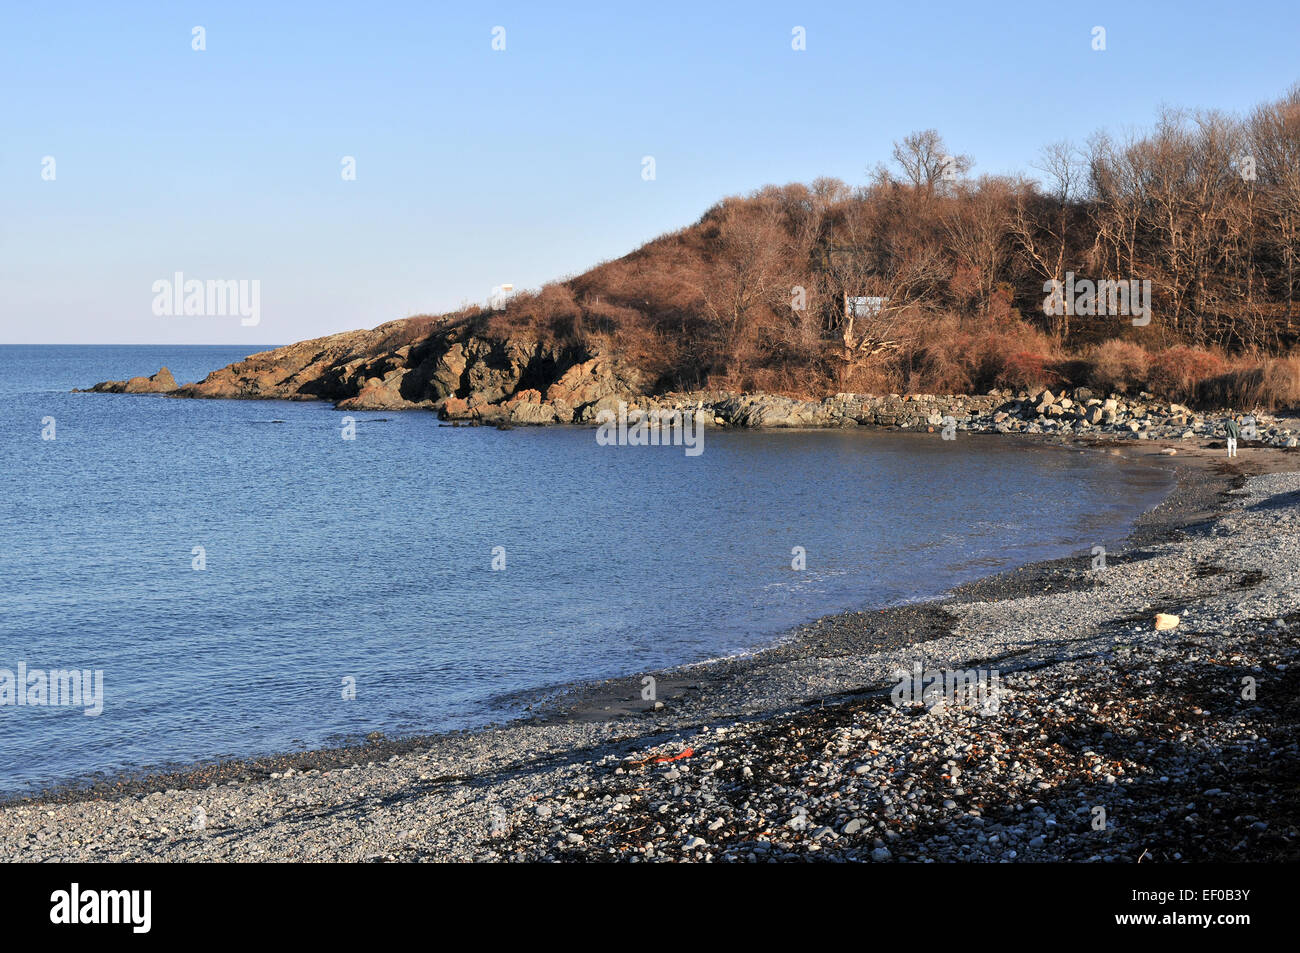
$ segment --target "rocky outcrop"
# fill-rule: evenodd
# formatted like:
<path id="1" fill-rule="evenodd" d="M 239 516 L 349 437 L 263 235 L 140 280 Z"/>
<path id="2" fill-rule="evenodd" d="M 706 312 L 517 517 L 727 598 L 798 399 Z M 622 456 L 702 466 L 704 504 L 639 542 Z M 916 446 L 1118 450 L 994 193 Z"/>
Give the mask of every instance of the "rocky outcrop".
<path id="1" fill-rule="evenodd" d="M 492 335 L 470 321 L 454 323 L 422 318 L 392 322 L 371 330 L 340 333 L 254 354 L 208 375 L 204 380 L 178 388 L 166 368 L 153 378 L 102 382 L 92 390 L 125 393 L 169 393 L 188 398 L 330 400 L 341 410 L 381 411 L 411 409 L 432 409 L 448 420 L 528 424 L 568 423 L 592 420 L 602 408 L 643 394 L 641 374 L 618 358 L 579 347 Z"/>
<path id="2" fill-rule="evenodd" d="M 582 347 L 492 335 L 471 320 L 453 323 L 431 318 L 412 318 L 371 329 L 333 335 L 262 352 L 209 374 L 203 381 L 178 387 L 166 367 L 152 377 L 99 383 L 91 390 L 118 393 L 155 393 L 195 398 L 330 400 L 341 410 L 377 411 L 427 409 L 448 421 L 505 425 L 535 425 L 594 422 L 602 411 L 641 410 L 700 412 L 714 425 L 747 428 L 809 428 L 865 426 L 919 430 L 1103 436 L 1135 440 L 1222 437 L 1223 412 L 1202 415 L 1182 405 L 1157 401 L 1151 394 L 1100 396 L 1083 387 L 1057 393 L 1047 389 L 962 396 L 837 394 L 820 400 L 802 400 L 782 395 L 714 393 L 648 395 L 649 384 L 635 368 L 612 353 L 593 353 Z M 1256 436 L 1242 441 L 1292 448 L 1300 447 L 1300 434 L 1293 423 L 1259 413 Z"/>
<path id="3" fill-rule="evenodd" d="M 301 342 L 256 354 L 209 374 L 203 381 L 180 388 L 176 396 L 198 398 L 319 400 L 352 401 L 356 409 L 401 409 L 420 406 L 425 396 L 404 385 L 414 351 L 436 334 L 440 325 L 432 319 L 410 319 L 388 323 L 371 330 L 347 332 Z"/>
<path id="4" fill-rule="evenodd" d="M 597 357 L 572 366 L 554 383 L 547 389 L 545 399 L 555 410 L 557 418 L 564 422 L 583 422 L 593 420 L 601 410 L 612 408 L 620 400 L 631 400 L 642 393 L 642 383 L 638 372 L 613 361 Z"/>
<path id="5" fill-rule="evenodd" d="M 177 390 L 177 385 L 172 374 L 168 368 L 163 365 L 157 373 L 149 377 L 139 376 L 123 381 L 105 381 L 94 385 L 88 392 L 139 394 L 169 394 Z"/>

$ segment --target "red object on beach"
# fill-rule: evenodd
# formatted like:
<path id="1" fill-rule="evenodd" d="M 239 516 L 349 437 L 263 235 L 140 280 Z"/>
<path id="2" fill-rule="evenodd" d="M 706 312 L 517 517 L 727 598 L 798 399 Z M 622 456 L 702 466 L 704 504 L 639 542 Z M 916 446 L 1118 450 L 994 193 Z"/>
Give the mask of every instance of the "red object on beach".
<path id="1" fill-rule="evenodd" d="M 688 748 L 677 755 L 670 757 L 661 757 L 654 759 L 654 763 L 661 763 L 670 762 L 693 756 L 694 752 L 692 748 Z"/>

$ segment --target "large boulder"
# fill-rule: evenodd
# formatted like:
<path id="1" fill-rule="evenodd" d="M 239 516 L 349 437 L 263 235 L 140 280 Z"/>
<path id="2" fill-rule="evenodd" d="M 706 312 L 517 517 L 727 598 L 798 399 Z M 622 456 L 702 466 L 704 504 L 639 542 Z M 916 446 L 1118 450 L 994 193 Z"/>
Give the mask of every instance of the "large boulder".
<path id="1" fill-rule="evenodd" d="M 831 422 L 832 413 L 828 405 L 821 402 L 802 401 L 780 396 L 763 394 L 759 395 L 740 395 L 727 398 L 715 405 L 715 413 L 726 423 L 733 426 L 756 428 L 760 427 L 775 428 L 810 427 L 824 426 Z"/>
<path id="2" fill-rule="evenodd" d="M 614 359 L 600 355 L 571 365 L 545 391 L 545 401 L 556 408 L 557 418 L 564 420 L 592 420 L 603 409 L 616 410 L 619 401 L 632 402 L 643 393 L 640 376 L 635 370 Z"/>
<path id="3" fill-rule="evenodd" d="M 338 410 L 376 411 L 381 410 L 401 410 L 418 408 L 422 404 L 408 400 L 402 396 L 401 387 L 403 376 L 402 371 L 393 371 L 384 379 L 369 378 L 364 381 L 360 390 L 355 396 L 339 401 L 336 405 Z"/>
<path id="4" fill-rule="evenodd" d="M 556 422 L 557 416 L 552 405 L 545 403 L 519 403 L 510 408 L 509 418 L 512 423 L 525 424 L 548 424 Z"/>
<path id="5" fill-rule="evenodd" d="M 441 419 L 454 421 L 470 419 L 471 416 L 468 399 L 448 396 L 442 403 L 439 413 Z"/>
<path id="6" fill-rule="evenodd" d="M 525 389 L 517 393 L 504 404 L 510 422 L 521 424 L 548 424 L 556 421 L 557 415 L 552 405 L 541 400 L 541 395 L 536 389 Z"/>

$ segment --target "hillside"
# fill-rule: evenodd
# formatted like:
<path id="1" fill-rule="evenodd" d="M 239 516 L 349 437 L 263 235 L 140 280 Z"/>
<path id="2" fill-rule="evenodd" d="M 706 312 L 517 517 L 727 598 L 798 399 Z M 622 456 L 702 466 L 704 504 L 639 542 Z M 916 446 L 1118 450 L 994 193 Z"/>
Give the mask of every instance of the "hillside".
<path id="1" fill-rule="evenodd" d="M 1242 118 L 1207 112 L 1164 111 L 1149 132 L 1119 141 L 1099 132 L 1082 147 L 1063 142 L 1045 148 L 1036 165 L 1038 177 L 971 177 L 972 159 L 951 153 L 936 131 L 917 132 L 894 145 L 894 168 L 877 168 L 863 188 L 828 179 L 765 189 L 715 204 L 695 223 L 575 277 L 512 298 L 501 308 L 412 318 L 258 354 L 175 392 L 180 396 L 330 399 L 345 408 L 425 407 L 462 417 L 470 406 L 537 403 L 539 418 L 573 420 L 581 407 L 607 396 L 709 391 L 766 392 L 813 399 L 836 393 L 966 393 L 1085 386 L 1102 393 L 1154 395 L 1195 405 L 1280 408 L 1300 402 L 1298 259 L 1300 255 L 1300 90 L 1300 85 Z M 1137 295 L 1129 308 L 1099 293 L 1095 305 L 1074 293 L 1093 282 L 1114 282 Z M 1052 282 L 1072 292 L 1065 307 L 1050 308 Z M 1146 320 L 1134 318 L 1145 291 Z"/>

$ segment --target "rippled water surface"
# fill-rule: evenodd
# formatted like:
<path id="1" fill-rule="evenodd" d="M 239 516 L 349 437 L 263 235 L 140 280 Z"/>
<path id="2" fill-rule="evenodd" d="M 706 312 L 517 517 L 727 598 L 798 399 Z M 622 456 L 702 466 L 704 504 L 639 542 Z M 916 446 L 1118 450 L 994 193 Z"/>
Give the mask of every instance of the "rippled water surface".
<path id="1" fill-rule="evenodd" d="M 428 413 L 357 413 L 355 441 L 341 440 L 342 415 L 326 404 L 179 400 L 145 396 L 70 394 L 69 388 L 171 368 L 179 381 L 193 380 L 247 353 L 239 349 L 183 347 L 0 347 L 0 467 L 0 669 L 103 669 L 104 713 L 88 718 L 80 709 L 0 705 L 0 795 L 89 774 L 283 750 L 381 730 L 390 733 L 469 727 L 508 715 L 502 696 L 545 691 L 566 681 L 631 673 L 743 651 L 769 642 L 789 626 L 832 611 L 883 605 L 938 594 L 955 583 L 1025 562 L 1118 542 L 1135 516 L 1160 498 L 1170 477 L 1110 455 L 1025 448 L 1007 439 L 857 432 L 707 432 L 702 456 L 687 457 L 680 448 L 598 447 L 592 429 L 447 428 Z M 806 549 L 807 569 L 791 570 L 793 547 Z M 54 417 L 56 440 L 40 439 L 46 417 Z M 505 569 L 492 570 L 494 548 L 504 547 Z M 347 678 L 355 679 L 356 699 L 341 697 Z M 201 545 L 207 569 L 191 568 Z"/>

